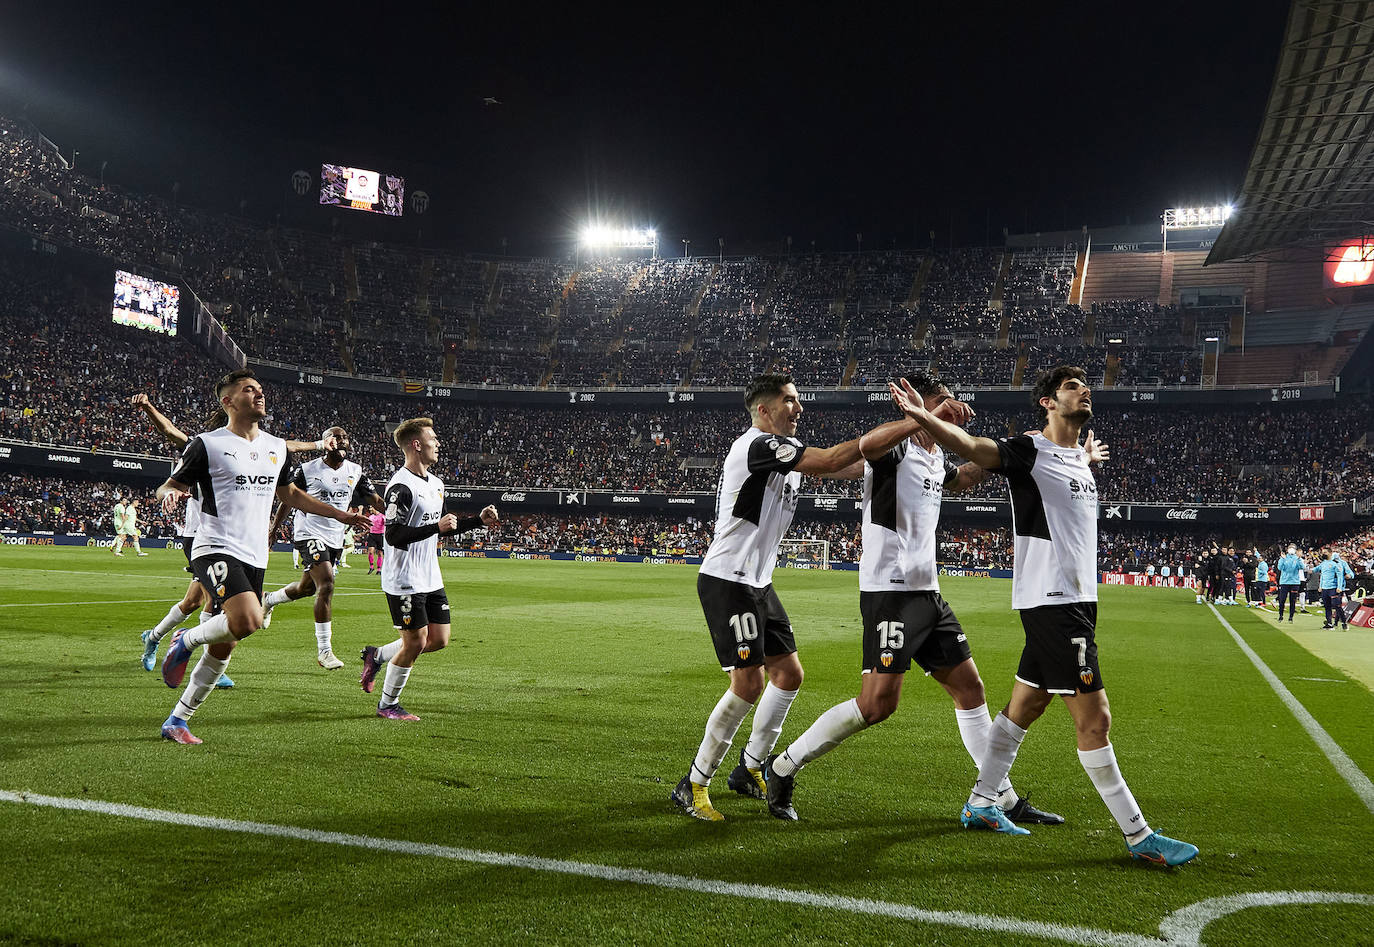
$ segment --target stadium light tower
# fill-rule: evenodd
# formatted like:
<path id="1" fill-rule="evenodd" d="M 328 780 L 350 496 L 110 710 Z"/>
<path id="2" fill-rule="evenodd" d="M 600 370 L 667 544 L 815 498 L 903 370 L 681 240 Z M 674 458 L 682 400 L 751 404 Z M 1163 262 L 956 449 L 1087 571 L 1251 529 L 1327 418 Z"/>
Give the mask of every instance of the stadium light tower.
<path id="1" fill-rule="evenodd" d="M 650 249 L 654 257 L 657 258 L 657 231 L 652 228 L 616 228 L 595 224 L 584 226 L 581 232 L 581 245 L 591 249 Z"/>
<path id="2" fill-rule="evenodd" d="M 1163 249 L 1167 251 L 1167 243 L 1168 235 L 1171 230 L 1200 229 L 1210 229 L 1222 227 L 1232 214 L 1234 209 L 1230 203 L 1208 207 L 1169 208 L 1161 214 L 1163 239 Z"/>

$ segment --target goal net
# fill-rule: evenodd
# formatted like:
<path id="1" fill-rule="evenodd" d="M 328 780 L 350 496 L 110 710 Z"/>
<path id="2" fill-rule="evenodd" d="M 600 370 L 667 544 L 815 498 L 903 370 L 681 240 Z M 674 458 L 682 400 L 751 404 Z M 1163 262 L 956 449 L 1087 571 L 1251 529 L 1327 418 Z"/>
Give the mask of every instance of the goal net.
<path id="1" fill-rule="evenodd" d="M 805 569 L 830 569 L 829 542 L 824 540 L 791 539 L 781 541 L 779 548 L 778 566 Z"/>

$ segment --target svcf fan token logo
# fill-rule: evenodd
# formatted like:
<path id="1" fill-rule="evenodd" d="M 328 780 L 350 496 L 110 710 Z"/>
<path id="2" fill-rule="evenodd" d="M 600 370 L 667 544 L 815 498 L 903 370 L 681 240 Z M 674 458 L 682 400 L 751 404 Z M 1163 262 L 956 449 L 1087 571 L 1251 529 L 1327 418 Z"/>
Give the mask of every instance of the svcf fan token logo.
<path id="1" fill-rule="evenodd" d="M 884 667 L 891 667 L 894 657 L 890 651 L 886 651 L 881 654 L 880 659 L 881 662 Z"/>
<path id="2" fill-rule="evenodd" d="M 751 649 L 749 645 L 741 644 L 737 649 L 737 653 L 741 661 L 747 660 L 751 653 Z"/>
<path id="3" fill-rule="evenodd" d="M 1079 676 L 1084 686 L 1089 686 L 1093 683 L 1094 677 L 1092 669 L 1088 667 L 1083 667 L 1080 671 Z"/>

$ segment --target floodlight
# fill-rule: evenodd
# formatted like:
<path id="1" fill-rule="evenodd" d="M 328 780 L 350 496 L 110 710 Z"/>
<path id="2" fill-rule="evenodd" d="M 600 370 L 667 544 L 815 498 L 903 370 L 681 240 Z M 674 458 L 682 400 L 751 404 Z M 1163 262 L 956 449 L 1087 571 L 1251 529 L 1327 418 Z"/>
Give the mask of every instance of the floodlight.
<path id="1" fill-rule="evenodd" d="M 1209 342 L 1219 342 L 1219 337 L 1206 337 L 1204 341 Z"/>
<path id="2" fill-rule="evenodd" d="M 1106 341 L 1113 344 L 1119 344 L 1124 342 L 1124 339 L 1120 338 L 1110 338 Z"/>

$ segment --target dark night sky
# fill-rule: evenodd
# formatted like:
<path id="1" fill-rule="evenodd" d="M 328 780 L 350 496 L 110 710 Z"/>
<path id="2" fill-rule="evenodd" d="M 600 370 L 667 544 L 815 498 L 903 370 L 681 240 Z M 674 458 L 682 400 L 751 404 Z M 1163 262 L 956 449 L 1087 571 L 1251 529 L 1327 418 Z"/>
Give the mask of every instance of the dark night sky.
<path id="1" fill-rule="evenodd" d="M 5 3 L 0 14 L 0 108 L 26 113 L 65 152 L 80 149 L 79 167 L 124 186 L 170 195 L 171 181 L 180 181 L 183 201 L 270 219 L 286 205 L 291 221 L 319 228 L 341 214 L 354 232 L 410 242 L 423 222 L 426 240 L 480 251 L 549 252 L 594 210 L 617 221 L 658 226 L 666 254 L 691 236 L 694 252 L 771 248 L 793 234 L 796 248 L 850 249 L 861 231 L 867 248 L 925 243 L 930 228 L 961 243 L 981 243 L 987 233 L 1151 221 L 1168 205 L 1219 202 L 1237 193 L 1268 95 L 1289 4 L 1272 0 L 1140 4 L 912 4 L 899 14 L 864 4 L 796 5 L 740 14 L 727 5 L 641 5 L 620 10 L 580 4 L 575 15 L 546 15 L 544 5 L 414 6 L 399 4 L 164 4 Z M 399 172 L 433 198 L 430 215 L 396 221 L 287 202 L 285 184 L 295 167 L 317 172 L 322 160 Z"/>

